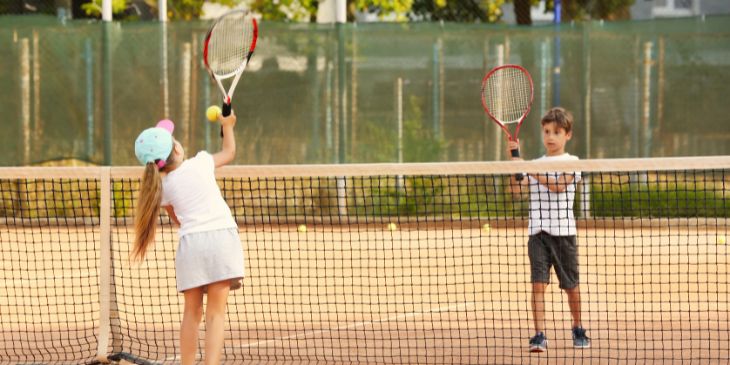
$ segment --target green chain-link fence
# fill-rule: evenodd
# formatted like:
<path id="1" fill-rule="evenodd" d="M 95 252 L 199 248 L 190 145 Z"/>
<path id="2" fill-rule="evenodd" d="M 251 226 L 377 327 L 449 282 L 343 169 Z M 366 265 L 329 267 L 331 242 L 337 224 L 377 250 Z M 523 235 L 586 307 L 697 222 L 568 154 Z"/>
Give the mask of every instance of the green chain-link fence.
<path id="1" fill-rule="evenodd" d="M 584 158 L 710 155 L 730 153 L 730 103 L 725 102 L 730 76 L 730 16 L 636 22 L 592 23 L 526 27 L 452 24 L 348 24 L 341 26 L 306 24 L 262 23 L 259 47 L 237 90 L 233 105 L 237 113 L 238 164 L 397 162 L 400 148 L 405 162 L 426 161 L 504 160 L 504 136 L 485 116 L 479 101 L 480 80 L 487 70 L 500 63 L 518 63 L 529 69 L 535 82 L 534 108 L 520 134 L 527 158 L 540 155 L 539 117 L 546 108 L 559 104 L 572 110 L 577 120 L 569 151 Z M 208 22 L 173 22 L 166 25 L 146 22 L 101 23 L 78 20 L 59 22 L 55 17 L 0 17 L 0 108 L 5 119 L 0 129 L 5 138 L 0 147 L 0 165 L 21 165 L 61 159 L 77 159 L 98 164 L 135 165 L 132 145 L 138 131 L 167 116 L 178 124 L 176 135 L 192 153 L 201 148 L 217 148 L 217 129 L 204 119 L 205 106 L 220 103 L 219 92 L 211 82 L 201 62 L 202 41 Z"/>

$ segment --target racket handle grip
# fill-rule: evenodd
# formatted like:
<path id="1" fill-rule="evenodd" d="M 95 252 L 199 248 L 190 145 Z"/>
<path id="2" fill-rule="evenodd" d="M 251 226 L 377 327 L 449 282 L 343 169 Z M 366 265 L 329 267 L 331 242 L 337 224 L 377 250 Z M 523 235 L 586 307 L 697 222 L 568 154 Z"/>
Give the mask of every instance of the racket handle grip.
<path id="1" fill-rule="evenodd" d="M 222 105 L 222 113 L 221 111 L 222 116 L 226 117 L 230 115 L 232 110 L 232 105 L 224 102 Z M 221 125 L 220 136 L 222 139 L 223 137 L 223 130 Z"/>
<path id="2" fill-rule="evenodd" d="M 510 151 L 512 157 L 520 157 L 520 153 L 519 149 L 514 149 Z M 515 173 L 515 178 L 518 182 L 519 181 L 523 180 L 524 176 L 524 174 L 520 173 L 516 174 Z"/>

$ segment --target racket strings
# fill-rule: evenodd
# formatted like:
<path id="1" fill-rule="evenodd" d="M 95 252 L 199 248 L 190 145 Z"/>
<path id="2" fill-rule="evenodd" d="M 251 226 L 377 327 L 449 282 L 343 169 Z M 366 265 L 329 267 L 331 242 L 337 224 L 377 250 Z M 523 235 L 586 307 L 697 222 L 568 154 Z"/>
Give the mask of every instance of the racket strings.
<path id="1" fill-rule="evenodd" d="M 254 43 L 255 31 L 254 20 L 249 16 L 238 14 L 221 18 L 212 30 L 208 46 L 208 63 L 211 70 L 214 74 L 222 77 L 226 77 L 236 73 L 245 63 Z"/>
<path id="2" fill-rule="evenodd" d="M 531 83 L 528 75 L 516 68 L 502 68 L 491 74 L 485 81 L 482 91 L 482 96 L 484 104 L 488 109 L 493 117 L 506 124 L 519 122 L 528 110 L 532 92 Z"/>

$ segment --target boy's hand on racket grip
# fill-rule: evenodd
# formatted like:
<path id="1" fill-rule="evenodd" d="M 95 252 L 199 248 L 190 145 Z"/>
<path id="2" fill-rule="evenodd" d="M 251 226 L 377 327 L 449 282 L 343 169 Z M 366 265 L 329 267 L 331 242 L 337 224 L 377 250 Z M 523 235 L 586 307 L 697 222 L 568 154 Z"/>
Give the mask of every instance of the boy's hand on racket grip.
<path id="1" fill-rule="evenodd" d="M 520 156 L 520 149 L 519 140 L 508 140 L 507 146 L 512 158 L 510 159 L 515 160 L 523 160 Z"/>
<path id="2" fill-rule="evenodd" d="M 519 148 L 520 150 L 520 148 L 518 139 L 514 140 L 509 139 L 507 144 L 509 152 L 510 152 L 511 156 L 511 160 L 514 160 L 519 161 L 523 160 L 520 156 Z M 516 181 L 522 181 L 524 177 L 524 174 L 520 173 L 514 175 Z"/>

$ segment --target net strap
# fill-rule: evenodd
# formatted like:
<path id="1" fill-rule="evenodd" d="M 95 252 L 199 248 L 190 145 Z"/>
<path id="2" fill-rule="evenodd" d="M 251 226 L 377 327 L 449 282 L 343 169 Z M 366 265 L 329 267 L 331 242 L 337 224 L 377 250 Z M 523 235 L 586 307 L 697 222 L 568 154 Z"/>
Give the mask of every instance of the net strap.
<path id="1" fill-rule="evenodd" d="M 101 361 L 106 360 L 111 331 L 111 290 L 112 276 L 111 245 L 111 227 L 110 223 L 111 217 L 111 167 L 102 167 L 100 171 L 100 185 L 101 189 L 100 194 L 100 256 L 99 279 L 100 321 L 99 326 L 97 356 Z"/>

